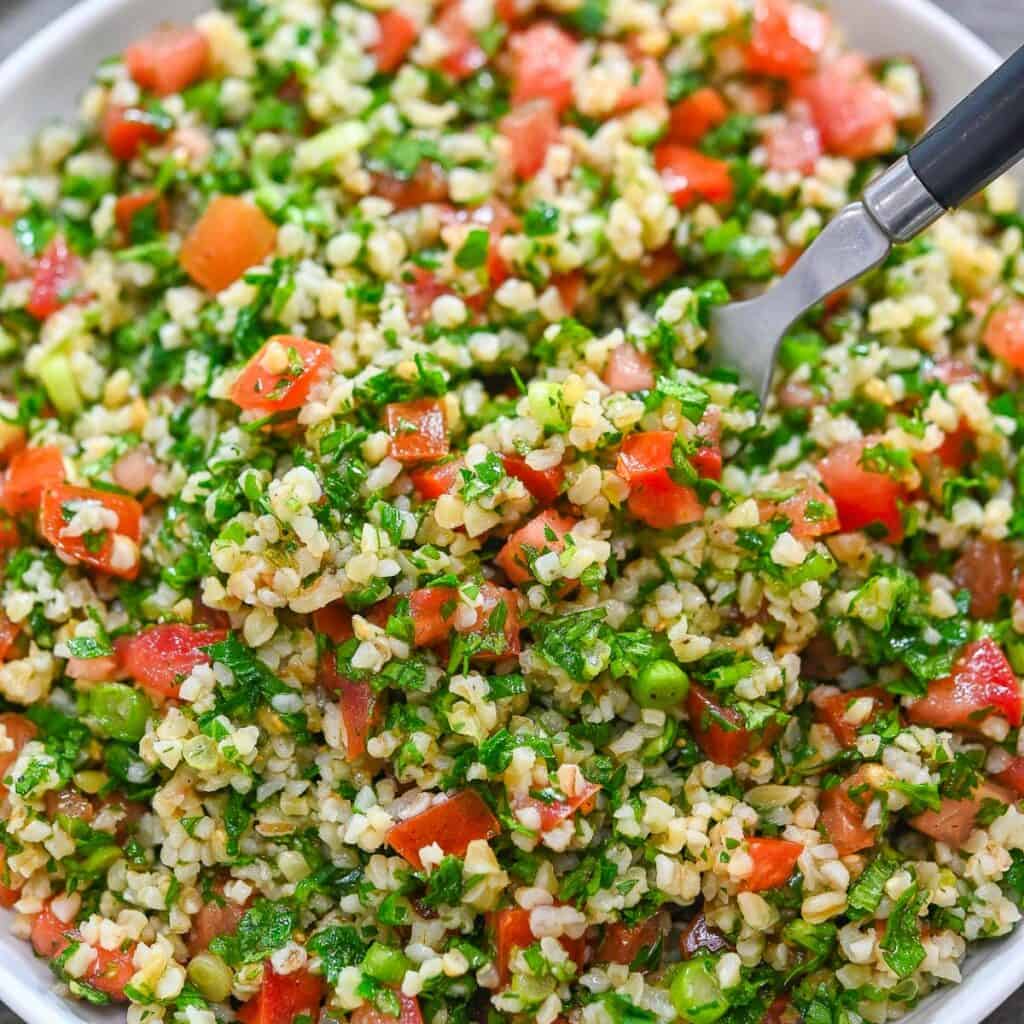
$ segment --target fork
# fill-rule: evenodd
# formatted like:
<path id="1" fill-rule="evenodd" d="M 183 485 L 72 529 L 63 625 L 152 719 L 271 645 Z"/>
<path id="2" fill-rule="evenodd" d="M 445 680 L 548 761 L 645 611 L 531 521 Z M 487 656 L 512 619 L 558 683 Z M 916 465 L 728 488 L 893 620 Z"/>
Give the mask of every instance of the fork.
<path id="1" fill-rule="evenodd" d="M 1003 174 L 1024 155 L 1024 45 L 947 114 L 909 152 L 867 186 L 861 199 L 845 207 L 824 229 L 784 276 L 757 298 L 713 308 L 708 349 L 712 365 L 738 372 L 740 385 L 757 394 L 763 411 L 771 385 L 778 349 L 788 328 L 811 307 L 885 261 L 894 244 L 906 243 Z"/>

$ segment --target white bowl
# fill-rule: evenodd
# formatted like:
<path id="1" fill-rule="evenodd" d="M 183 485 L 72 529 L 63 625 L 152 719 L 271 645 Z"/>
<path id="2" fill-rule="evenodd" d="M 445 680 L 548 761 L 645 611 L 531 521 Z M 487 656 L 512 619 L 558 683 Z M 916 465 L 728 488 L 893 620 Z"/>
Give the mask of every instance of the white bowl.
<path id="1" fill-rule="evenodd" d="M 69 116 L 98 62 L 114 53 L 169 14 L 181 21 L 212 7 L 214 0 L 175 0 L 167 6 L 147 0 L 86 0 L 44 29 L 0 66 L 0 108 L 4 113 L 0 152 L 11 153 L 50 119 Z M 925 0 L 826 0 L 853 46 L 875 56 L 911 56 L 923 70 L 936 115 L 943 113 L 999 63 L 996 54 L 958 22 Z M 905 1019 L 906 1024 L 926 1024 L 939 1019 L 955 1024 L 978 1024 L 1024 982 L 1024 924 L 1014 934 L 996 942 L 981 943 L 965 964 L 963 984 L 936 992 Z M 8 934 L 9 912 L 0 911 L 0 998 L 29 1024 L 112 1023 L 124 1018 L 117 1008 L 98 1009 L 60 998 L 52 990 L 54 978 L 44 962 L 35 958 L 28 944 Z"/>

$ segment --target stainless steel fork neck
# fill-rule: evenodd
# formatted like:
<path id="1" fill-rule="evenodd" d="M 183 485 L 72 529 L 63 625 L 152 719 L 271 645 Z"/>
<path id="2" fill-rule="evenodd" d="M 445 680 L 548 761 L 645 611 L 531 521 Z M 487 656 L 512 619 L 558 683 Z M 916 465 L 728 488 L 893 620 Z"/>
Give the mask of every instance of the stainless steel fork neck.
<path id="1" fill-rule="evenodd" d="M 904 156 L 884 173 L 869 184 L 863 193 L 863 203 L 872 217 L 893 242 L 907 243 L 944 215 L 945 209 L 933 196 L 914 171 L 908 158 Z"/>

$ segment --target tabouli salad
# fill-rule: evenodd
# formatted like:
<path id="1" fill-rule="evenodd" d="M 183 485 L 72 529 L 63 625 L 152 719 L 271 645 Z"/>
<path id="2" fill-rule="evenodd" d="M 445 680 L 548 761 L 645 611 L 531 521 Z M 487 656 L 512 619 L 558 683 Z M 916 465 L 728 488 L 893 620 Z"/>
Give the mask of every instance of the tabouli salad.
<path id="1" fill-rule="evenodd" d="M 49 962 L 61 991 L 94 1004 L 126 1003 L 129 1024 L 455 1024 L 530 1020 L 545 1024 L 858 1024 L 892 1019 L 959 973 L 970 944 L 1010 932 L 1024 900 L 1023 667 L 1024 238 L 1013 186 L 1005 181 L 810 314 L 784 339 L 777 385 L 763 419 L 730 374 L 709 372 L 703 346 L 711 307 L 770 285 L 870 177 L 904 151 L 925 119 L 924 85 L 912 63 L 848 53 L 828 12 L 793 0 L 448 0 L 444 3 L 229 0 L 189 24 L 163 25 L 99 67 L 74 126 L 52 125 L 0 175 L 0 547 L 0 898 L 7 923 Z"/>

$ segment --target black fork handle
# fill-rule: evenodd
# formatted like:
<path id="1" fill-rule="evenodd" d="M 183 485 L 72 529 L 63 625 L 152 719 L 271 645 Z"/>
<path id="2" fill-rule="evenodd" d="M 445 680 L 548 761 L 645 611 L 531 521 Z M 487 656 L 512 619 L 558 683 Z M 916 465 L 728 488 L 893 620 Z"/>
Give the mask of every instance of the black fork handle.
<path id="1" fill-rule="evenodd" d="M 1024 153 L 1024 45 L 940 121 L 908 153 L 909 164 L 936 201 L 947 209 L 955 208 L 989 184 L 1016 163 Z"/>

